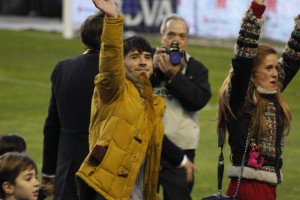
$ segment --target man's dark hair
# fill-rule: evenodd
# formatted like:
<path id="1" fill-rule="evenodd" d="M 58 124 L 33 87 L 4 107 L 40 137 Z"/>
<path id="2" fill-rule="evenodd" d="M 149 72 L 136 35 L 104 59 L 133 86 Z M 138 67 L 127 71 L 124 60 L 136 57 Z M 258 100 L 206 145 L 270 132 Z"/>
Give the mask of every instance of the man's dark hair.
<path id="1" fill-rule="evenodd" d="M 141 53 L 142 52 L 148 52 L 152 54 L 152 48 L 150 44 L 147 40 L 140 36 L 133 36 L 124 40 L 124 56 L 125 56 L 131 51 L 137 50 L 137 51 Z"/>
<path id="2" fill-rule="evenodd" d="M 104 13 L 98 12 L 97 14 L 90 16 L 85 20 L 81 26 L 80 30 L 82 43 L 90 50 L 98 50 L 100 49 L 102 30 L 103 32 L 103 23 L 105 15 Z"/>

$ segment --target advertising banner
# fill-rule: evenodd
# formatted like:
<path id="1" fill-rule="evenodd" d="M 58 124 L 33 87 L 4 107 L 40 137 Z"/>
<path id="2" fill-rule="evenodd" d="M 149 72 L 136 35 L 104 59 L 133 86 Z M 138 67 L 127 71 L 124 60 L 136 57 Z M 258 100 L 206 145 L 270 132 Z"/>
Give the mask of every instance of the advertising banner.
<path id="1" fill-rule="evenodd" d="M 128 30 L 134 31 L 151 32 L 158 31 L 160 25 L 162 21 L 165 16 L 171 13 L 176 13 L 176 0 L 117 0 L 116 2 L 121 10 L 120 10 L 124 16 L 125 29 Z M 88 16 L 93 14 L 97 12 L 97 10 L 91 0 L 73 0 L 72 4 L 72 8 L 73 21 L 76 27 L 80 26 L 80 25 Z"/>
<path id="2" fill-rule="evenodd" d="M 117 4 L 124 16 L 125 30 L 129 31 L 146 32 L 159 32 L 159 27 L 164 17 L 171 13 L 177 13 L 185 17 L 190 25 L 190 34 L 207 38 L 236 38 L 243 14 L 250 4 L 252 0 L 116 0 Z M 265 20 L 262 32 L 262 37 L 280 41 L 286 41 L 293 27 L 294 21 L 294 16 L 299 15 L 300 4 L 300 0 L 266 0 L 267 9 L 264 15 Z M 73 20 L 75 27 L 79 26 L 89 15 L 93 14 L 98 11 L 94 6 L 91 0 L 73 0 L 72 10 Z"/>
<path id="3" fill-rule="evenodd" d="M 92 1 L 93 0 L 72 0 L 72 16 L 73 20 L 72 20 L 75 26 L 75 27 L 79 27 L 88 16 L 95 14 L 98 10 L 94 5 Z"/>
<path id="4" fill-rule="evenodd" d="M 191 34 L 208 38 L 236 38 L 243 14 L 250 4 L 252 0 L 192 0 L 186 1 L 180 0 L 177 8 L 177 12 L 187 18 L 191 26 Z M 287 41 L 294 24 L 294 17 L 299 14 L 300 8 L 300 0 L 269 0 L 265 2 L 267 8 L 264 16 L 265 20 L 262 32 L 262 37 L 263 37 L 279 41 Z"/>

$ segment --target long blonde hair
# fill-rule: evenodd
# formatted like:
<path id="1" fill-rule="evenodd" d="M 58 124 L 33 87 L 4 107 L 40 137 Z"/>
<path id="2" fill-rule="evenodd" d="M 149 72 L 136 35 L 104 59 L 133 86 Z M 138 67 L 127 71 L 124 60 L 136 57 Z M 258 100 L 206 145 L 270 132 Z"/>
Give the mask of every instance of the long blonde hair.
<path id="1" fill-rule="evenodd" d="M 255 105 L 245 111 L 250 114 L 251 118 L 251 124 L 253 128 L 252 134 L 254 138 L 264 136 L 266 133 L 266 125 L 264 115 L 266 105 L 269 101 L 263 98 L 262 98 L 256 89 L 252 91 L 250 87 L 251 83 L 250 83 L 245 101 L 245 105 Z M 218 103 L 219 105 L 218 109 L 217 118 L 218 127 L 222 126 L 222 118 L 226 120 L 230 117 L 236 118 L 235 117 L 230 107 L 229 102 L 228 92 L 232 70 L 231 70 L 229 74 L 225 79 L 219 91 Z M 283 97 L 281 93 L 281 88 L 277 87 L 277 92 L 273 100 L 280 105 L 283 111 L 283 117 L 281 122 L 287 135 L 290 129 L 291 115 L 288 106 Z M 252 72 L 254 72 L 257 68 L 264 60 L 269 54 L 277 54 L 276 50 L 270 46 L 264 45 L 259 45 L 257 49 L 257 55 L 254 59 L 253 68 Z"/>

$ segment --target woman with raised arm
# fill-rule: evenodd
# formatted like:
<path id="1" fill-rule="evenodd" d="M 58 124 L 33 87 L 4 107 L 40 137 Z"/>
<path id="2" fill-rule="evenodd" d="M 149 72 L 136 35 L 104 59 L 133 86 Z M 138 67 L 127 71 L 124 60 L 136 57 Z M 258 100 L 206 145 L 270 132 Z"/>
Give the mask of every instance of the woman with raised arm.
<path id="1" fill-rule="evenodd" d="M 228 139 L 231 150 L 231 156 L 232 166 L 229 167 L 227 174 L 231 179 L 226 195 L 236 196 L 241 200 L 251 200 L 255 199 L 264 200 L 271 200 L 276 199 L 276 186 L 282 182 L 282 156 L 285 136 L 289 133 L 291 118 L 290 112 L 287 104 L 283 98 L 282 93 L 298 71 L 300 66 L 300 15 L 295 18 L 295 27 L 280 59 L 278 59 L 276 50 L 268 45 L 262 45 L 258 44 L 263 20 L 262 15 L 265 10 L 264 0 L 253 0 L 249 8 L 244 15 L 239 33 L 235 50 L 235 54 L 232 60 L 232 67 L 220 90 L 219 97 L 218 124 L 218 128 L 227 130 L 229 134 Z"/>

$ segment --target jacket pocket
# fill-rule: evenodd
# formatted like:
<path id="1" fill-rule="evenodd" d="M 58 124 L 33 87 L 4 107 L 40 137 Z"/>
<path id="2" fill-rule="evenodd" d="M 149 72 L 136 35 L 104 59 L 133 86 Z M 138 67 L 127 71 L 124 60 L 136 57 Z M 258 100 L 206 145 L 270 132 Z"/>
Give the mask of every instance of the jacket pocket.
<path id="1" fill-rule="evenodd" d="M 107 146 L 95 145 L 95 146 L 92 150 L 88 159 L 90 165 L 93 166 L 98 166 L 102 161 L 106 153 L 108 148 Z"/>

